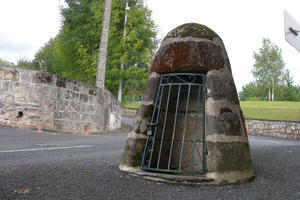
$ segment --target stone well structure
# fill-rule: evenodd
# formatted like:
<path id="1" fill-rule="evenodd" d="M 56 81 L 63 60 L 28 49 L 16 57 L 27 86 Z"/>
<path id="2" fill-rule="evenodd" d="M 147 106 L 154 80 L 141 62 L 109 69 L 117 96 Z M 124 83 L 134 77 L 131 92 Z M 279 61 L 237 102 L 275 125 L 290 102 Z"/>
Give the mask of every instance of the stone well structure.
<path id="1" fill-rule="evenodd" d="M 211 184 L 241 183 L 250 180 L 254 177 L 253 173 L 248 139 L 244 121 L 241 111 L 228 57 L 222 40 L 215 32 L 203 25 L 192 23 L 179 26 L 166 35 L 152 63 L 150 75 L 144 94 L 144 98 L 135 118 L 134 130 L 129 133 L 120 164 L 120 169 L 137 175 L 170 181 Z"/>

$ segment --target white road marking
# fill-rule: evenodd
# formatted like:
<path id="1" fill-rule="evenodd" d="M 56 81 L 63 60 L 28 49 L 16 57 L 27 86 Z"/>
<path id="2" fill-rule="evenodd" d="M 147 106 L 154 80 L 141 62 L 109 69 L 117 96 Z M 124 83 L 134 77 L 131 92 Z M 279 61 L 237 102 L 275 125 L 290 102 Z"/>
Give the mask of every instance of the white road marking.
<path id="1" fill-rule="evenodd" d="M 43 148 L 27 149 L 11 150 L 6 150 L 0 151 L 0 153 L 6 153 L 21 152 L 37 151 L 52 150 L 68 149 L 79 148 L 89 148 L 94 146 L 92 145 L 83 145 L 81 146 L 77 146 L 61 147 L 55 147 Z"/>

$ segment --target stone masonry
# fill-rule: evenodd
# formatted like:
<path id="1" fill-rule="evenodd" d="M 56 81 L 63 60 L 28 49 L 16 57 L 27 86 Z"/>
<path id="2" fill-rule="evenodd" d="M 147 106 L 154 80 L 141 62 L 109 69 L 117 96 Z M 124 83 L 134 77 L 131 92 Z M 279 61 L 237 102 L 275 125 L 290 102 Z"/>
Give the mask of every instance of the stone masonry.
<path id="1" fill-rule="evenodd" d="M 0 125 L 41 130 L 50 130 L 82 134 L 86 134 L 99 132 L 110 131 L 120 128 L 121 124 L 121 114 L 120 105 L 109 91 L 100 89 L 80 82 L 73 81 L 51 74 L 37 71 L 29 70 L 25 68 L 0 66 Z"/>
<path id="2" fill-rule="evenodd" d="M 298 121 L 269 120 L 251 119 L 247 119 L 246 121 L 246 125 L 248 133 L 253 135 L 277 137 L 291 139 L 300 139 L 300 122 Z"/>

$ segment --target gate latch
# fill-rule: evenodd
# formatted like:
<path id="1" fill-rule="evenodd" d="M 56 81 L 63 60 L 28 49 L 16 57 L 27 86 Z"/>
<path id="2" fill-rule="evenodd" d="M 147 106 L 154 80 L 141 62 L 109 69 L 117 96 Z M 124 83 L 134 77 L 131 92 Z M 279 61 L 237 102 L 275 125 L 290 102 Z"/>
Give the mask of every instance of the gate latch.
<path id="1" fill-rule="evenodd" d="M 158 126 L 157 125 L 157 123 L 147 123 L 148 126 L 147 131 L 147 136 L 151 136 L 152 134 L 152 127 Z"/>
<path id="2" fill-rule="evenodd" d="M 152 134 L 152 133 L 151 129 L 148 129 L 147 132 L 147 136 L 151 136 Z"/>

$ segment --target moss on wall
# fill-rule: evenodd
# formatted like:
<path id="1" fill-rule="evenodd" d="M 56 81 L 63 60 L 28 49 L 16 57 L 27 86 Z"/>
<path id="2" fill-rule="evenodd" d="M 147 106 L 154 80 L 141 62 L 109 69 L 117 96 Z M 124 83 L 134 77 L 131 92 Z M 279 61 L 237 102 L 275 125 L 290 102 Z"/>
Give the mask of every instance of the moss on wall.
<path id="1" fill-rule="evenodd" d="M 184 24 L 174 29 L 168 33 L 164 40 L 167 38 L 182 37 L 191 37 L 204 38 L 212 40 L 214 37 L 218 37 L 220 38 L 214 31 L 204 25 L 199 24 L 195 23 L 187 23 L 189 24 Z"/>

